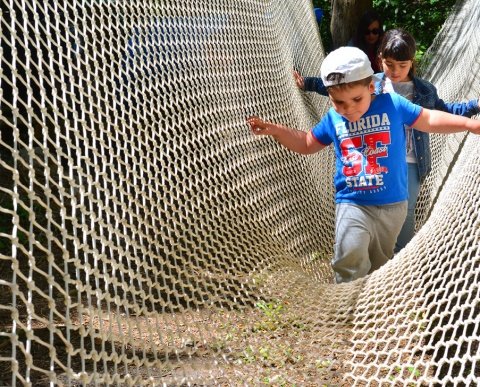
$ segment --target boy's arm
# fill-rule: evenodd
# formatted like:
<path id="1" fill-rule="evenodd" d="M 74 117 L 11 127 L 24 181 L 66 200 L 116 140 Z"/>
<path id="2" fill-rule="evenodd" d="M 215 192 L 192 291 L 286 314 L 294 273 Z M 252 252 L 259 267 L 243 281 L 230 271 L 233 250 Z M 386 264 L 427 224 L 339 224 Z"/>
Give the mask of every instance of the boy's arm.
<path id="1" fill-rule="evenodd" d="M 426 109 L 424 108 L 413 125 L 415 128 L 425 132 L 438 133 L 453 133 L 465 131 L 469 131 L 475 134 L 480 134 L 480 121 L 478 120 L 468 118 L 447 113 L 442 111 Z"/>
<path id="2" fill-rule="evenodd" d="M 328 92 L 326 87 L 325 87 L 321 78 L 317 77 L 305 77 L 304 80 L 304 90 L 307 91 L 312 91 L 324 96 L 328 96 Z"/>
<path id="3" fill-rule="evenodd" d="M 303 77 L 299 72 L 295 71 L 293 73 L 297 87 L 305 91 L 312 91 L 320 94 L 324 96 L 329 96 L 326 87 L 325 87 L 321 78 L 309 77 Z"/>
<path id="4" fill-rule="evenodd" d="M 281 144 L 290 150 L 302 154 L 310 154 L 315 153 L 326 147 L 326 145 L 322 144 L 317 140 L 314 137 L 311 131 L 305 132 L 284 126 L 264 121 L 258 117 L 252 116 L 247 119 L 247 122 L 255 135 L 269 135 L 276 139 Z"/>

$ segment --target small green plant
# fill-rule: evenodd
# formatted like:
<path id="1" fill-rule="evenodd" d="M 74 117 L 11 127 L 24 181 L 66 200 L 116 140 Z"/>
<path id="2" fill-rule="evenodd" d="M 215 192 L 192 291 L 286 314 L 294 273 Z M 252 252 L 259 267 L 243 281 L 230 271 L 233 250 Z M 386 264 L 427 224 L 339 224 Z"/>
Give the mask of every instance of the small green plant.
<path id="1" fill-rule="evenodd" d="M 424 331 L 426 328 L 426 321 L 424 312 L 420 311 L 418 312 L 412 312 L 408 314 L 408 318 L 412 321 L 415 321 L 419 323 L 418 328 L 419 330 Z"/>
<path id="2" fill-rule="evenodd" d="M 259 350 L 260 359 L 266 361 L 270 360 L 271 356 L 270 348 L 268 346 L 266 347 L 261 347 Z"/>
<path id="3" fill-rule="evenodd" d="M 331 366 L 332 362 L 330 360 L 326 359 L 317 359 L 315 363 L 316 368 L 321 369 L 327 368 Z"/>
<path id="4" fill-rule="evenodd" d="M 281 359 L 281 366 L 284 367 L 287 363 L 291 364 L 295 364 L 303 360 L 303 356 L 300 354 L 295 353 L 294 349 L 288 346 L 282 346 L 281 349 L 282 353 L 281 354 L 282 361 Z"/>
<path id="5" fill-rule="evenodd" d="M 277 301 L 273 302 L 267 302 L 262 300 L 256 303 L 255 306 L 261 310 L 265 315 L 267 318 L 274 319 L 278 318 L 284 308 L 284 307 L 281 303 Z"/>
<path id="6" fill-rule="evenodd" d="M 411 375 L 415 378 L 418 378 L 421 374 L 421 372 L 419 370 L 412 366 L 408 366 L 407 369 Z"/>
<path id="7" fill-rule="evenodd" d="M 281 375 L 276 375 L 272 377 L 268 376 L 263 377 L 263 383 L 268 385 L 272 384 L 276 386 L 282 387 L 287 386 L 287 382 L 283 376 Z M 295 384 L 293 384 L 292 387 L 295 387 Z"/>
<path id="8" fill-rule="evenodd" d="M 408 375 L 406 376 L 412 377 L 412 375 L 415 380 L 421 376 L 421 371 L 416 368 L 413 366 L 407 366 L 406 369 L 408 371 Z M 396 366 L 393 371 L 393 375 L 390 375 L 389 378 L 392 382 L 393 381 L 399 376 L 402 374 L 403 368 L 399 366 Z"/>
<path id="9" fill-rule="evenodd" d="M 263 313 L 264 319 L 254 325 L 254 329 L 260 331 L 273 331 L 277 329 L 281 326 L 281 316 L 284 310 L 284 305 L 278 301 L 268 302 L 261 300 L 254 305 Z"/>
<path id="10" fill-rule="evenodd" d="M 392 373 L 393 374 L 389 376 L 389 380 L 394 381 L 398 376 L 401 372 L 402 371 L 401 367 L 397 366 L 396 366 L 393 371 Z"/>
<path id="11" fill-rule="evenodd" d="M 242 358 L 243 362 L 247 364 L 251 364 L 255 362 L 256 360 L 255 351 L 253 347 L 252 346 L 248 346 L 243 353 L 243 357 Z"/>

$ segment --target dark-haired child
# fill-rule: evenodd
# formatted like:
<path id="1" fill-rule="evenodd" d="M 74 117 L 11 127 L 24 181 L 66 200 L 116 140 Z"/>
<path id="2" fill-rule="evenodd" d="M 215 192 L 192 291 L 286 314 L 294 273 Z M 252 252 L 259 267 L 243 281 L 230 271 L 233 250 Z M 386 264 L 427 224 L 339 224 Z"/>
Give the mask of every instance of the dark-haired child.
<path id="1" fill-rule="evenodd" d="M 414 103 L 426 108 L 444 111 L 452 114 L 470 117 L 480 113 L 479 100 L 475 99 L 465 102 L 446 103 L 438 96 L 436 87 L 429 82 L 415 75 L 415 65 L 416 43 L 412 35 L 402 29 L 393 29 L 386 32 L 379 48 L 379 57 L 384 72 L 375 75 L 381 80 L 376 85 L 375 91 L 379 94 L 387 92 L 396 92 Z M 406 157 L 408 168 L 408 210 L 406 219 L 398 238 L 395 249 L 396 253 L 402 248 L 413 238 L 415 231 L 415 209 L 421 184 L 431 169 L 431 156 L 429 134 L 408 126 L 406 127 L 407 153 Z"/>

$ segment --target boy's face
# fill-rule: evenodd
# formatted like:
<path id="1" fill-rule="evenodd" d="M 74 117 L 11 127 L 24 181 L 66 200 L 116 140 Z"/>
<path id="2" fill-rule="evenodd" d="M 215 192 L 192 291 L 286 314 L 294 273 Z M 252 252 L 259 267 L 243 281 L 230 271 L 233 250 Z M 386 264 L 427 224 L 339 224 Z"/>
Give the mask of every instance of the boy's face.
<path id="1" fill-rule="evenodd" d="M 329 97 L 333 105 L 334 110 L 352 123 L 358 120 L 366 113 L 370 106 L 371 100 L 372 99 L 371 95 L 374 91 L 374 85 L 372 81 L 368 86 L 359 84 L 342 88 L 333 88 L 329 89 Z"/>

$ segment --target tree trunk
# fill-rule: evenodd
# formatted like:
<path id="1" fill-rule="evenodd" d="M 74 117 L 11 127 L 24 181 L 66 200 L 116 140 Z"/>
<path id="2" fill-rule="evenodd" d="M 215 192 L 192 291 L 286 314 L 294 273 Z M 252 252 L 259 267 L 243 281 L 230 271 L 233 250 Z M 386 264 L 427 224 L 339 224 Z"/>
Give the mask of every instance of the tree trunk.
<path id="1" fill-rule="evenodd" d="M 372 0 L 332 0 L 332 15 L 330 27 L 332 36 L 333 47 L 336 48 L 346 45 L 355 32 L 359 20 L 365 11 L 373 7 Z"/>

